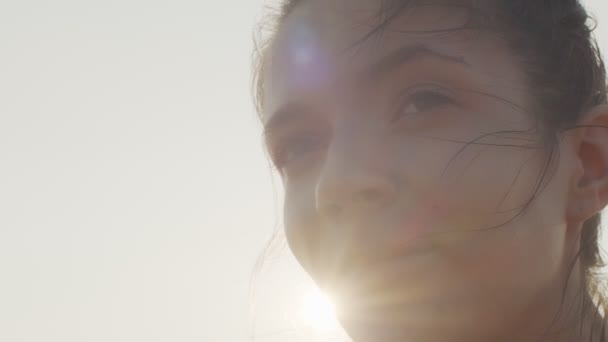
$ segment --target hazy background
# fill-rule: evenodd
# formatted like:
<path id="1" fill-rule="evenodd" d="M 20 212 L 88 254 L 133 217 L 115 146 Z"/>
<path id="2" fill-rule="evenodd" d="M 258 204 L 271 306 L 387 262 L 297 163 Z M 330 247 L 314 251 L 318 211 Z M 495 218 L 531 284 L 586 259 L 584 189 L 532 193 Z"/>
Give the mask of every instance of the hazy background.
<path id="1" fill-rule="evenodd" d="M 263 3 L 259 0 L 233 1 L 136 0 L 84 1 L 0 0 L 0 341 L 184 341 L 250 342 L 249 283 L 254 264 L 275 224 L 275 197 L 250 96 L 250 52 L 252 48 L 252 27 Z M 278 259 L 274 273 L 261 272 L 254 311 L 261 341 L 296 341 L 281 334 L 302 300 L 298 294 L 307 284 L 288 256 Z M 599 20 L 598 36 L 602 47 L 608 47 L 608 4 L 603 0 L 589 1 Z"/>

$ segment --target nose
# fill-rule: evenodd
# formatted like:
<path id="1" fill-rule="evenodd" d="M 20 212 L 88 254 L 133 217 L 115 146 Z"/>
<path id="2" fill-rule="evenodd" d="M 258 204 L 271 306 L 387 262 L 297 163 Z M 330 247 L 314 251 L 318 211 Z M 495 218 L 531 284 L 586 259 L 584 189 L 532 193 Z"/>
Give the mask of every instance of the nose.
<path id="1" fill-rule="evenodd" d="M 316 190 L 316 207 L 318 214 L 322 220 L 333 223 L 337 221 L 357 219 L 355 218 L 368 216 L 391 204 L 395 199 L 395 185 L 389 174 L 386 159 L 380 147 L 373 148 L 371 143 L 366 148 L 356 148 L 342 149 L 330 147 L 327 153 L 324 166 L 318 180 Z"/>

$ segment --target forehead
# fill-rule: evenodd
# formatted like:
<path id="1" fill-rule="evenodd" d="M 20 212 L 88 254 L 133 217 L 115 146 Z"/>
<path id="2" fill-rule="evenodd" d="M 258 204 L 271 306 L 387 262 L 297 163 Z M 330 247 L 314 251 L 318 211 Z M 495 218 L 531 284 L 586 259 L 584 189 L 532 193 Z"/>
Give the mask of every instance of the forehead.
<path id="1" fill-rule="evenodd" d="M 309 31 L 321 34 L 321 40 L 336 48 L 345 48 L 359 40 L 388 18 L 398 13 L 398 19 L 396 16 L 391 22 L 390 28 L 383 31 L 390 37 L 392 33 L 411 31 L 423 32 L 432 30 L 437 31 L 457 28 L 461 28 L 469 17 L 470 7 L 463 4 L 451 3 L 447 0 L 437 2 L 432 0 L 427 1 L 411 0 L 392 1 L 382 0 L 301 0 L 295 8 L 289 13 L 279 34 L 278 41 L 291 40 L 293 34 L 297 34 L 303 27 L 307 27 Z"/>
<path id="2" fill-rule="evenodd" d="M 471 17 L 468 7 L 446 3 L 434 4 L 427 2 L 406 8 L 385 27 L 379 31 L 374 31 L 387 17 L 394 14 L 384 0 L 304 0 L 285 19 L 268 53 L 264 77 L 264 111 L 261 119 L 266 122 L 281 104 L 291 99 L 318 94 L 330 94 L 331 90 L 340 89 L 347 91 L 340 85 L 349 84 L 349 78 L 383 56 L 409 45 L 423 44 L 438 52 L 464 60 L 480 73 L 486 76 L 519 82 L 523 79 L 515 62 L 504 44 L 488 34 L 465 28 Z"/>

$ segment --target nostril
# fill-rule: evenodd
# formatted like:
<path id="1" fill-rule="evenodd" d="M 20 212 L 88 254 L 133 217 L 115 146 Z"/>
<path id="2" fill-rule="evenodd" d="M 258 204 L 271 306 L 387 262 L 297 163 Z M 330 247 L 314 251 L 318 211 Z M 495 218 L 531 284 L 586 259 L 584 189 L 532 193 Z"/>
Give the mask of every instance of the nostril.
<path id="1" fill-rule="evenodd" d="M 383 198 L 382 192 L 371 189 L 367 190 L 363 190 L 352 194 L 350 200 L 346 200 L 347 203 L 340 204 L 336 203 L 326 203 L 319 208 L 319 214 L 326 219 L 333 220 L 339 219 L 343 215 L 344 207 L 342 206 L 348 206 L 359 209 L 372 206 L 376 207 L 382 202 Z"/>
<path id="2" fill-rule="evenodd" d="M 396 198 L 395 187 L 392 180 L 386 177 L 369 176 L 365 174 L 353 173 L 355 174 L 336 173 L 321 178 L 315 190 L 316 211 L 320 218 L 332 221 L 338 220 L 353 219 L 345 217 L 352 215 L 368 215 L 370 210 L 375 211 L 390 204 Z"/>

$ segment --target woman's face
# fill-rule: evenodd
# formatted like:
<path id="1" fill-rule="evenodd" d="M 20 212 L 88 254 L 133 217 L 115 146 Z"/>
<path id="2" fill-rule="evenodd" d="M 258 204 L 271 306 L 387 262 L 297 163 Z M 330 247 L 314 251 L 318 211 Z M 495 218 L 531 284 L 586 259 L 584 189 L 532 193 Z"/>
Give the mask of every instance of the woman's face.
<path id="1" fill-rule="evenodd" d="M 401 341 L 405 338 L 428 341 L 439 340 L 446 334 L 470 339 L 499 333 L 499 327 L 511 322 L 525 328 L 518 320 L 533 304 L 548 300 L 563 275 L 566 262 L 568 233 L 566 218 L 570 152 L 559 146 L 560 164 L 548 163 L 550 152 L 541 139 L 542 126 L 535 120 L 533 98 L 519 60 L 503 41 L 488 33 L 448 29 L 463 26 L 467 13 L 456 7 L 419 6 L 394 20 L 382 33 L 362 40 L 378 23 L 379 0 L 338 1 L 310 0 L 300 4 L 286 19 L 270 51 L 267 70 L 263 118 L 268 149 L 285 182 L 284 220 L 286 235 L 293 253 L 318 284 L 335 295 L 341 308 L 340 321 L 355 340 Z M 469 329 L 479 335 L 467 336 Z"/>

